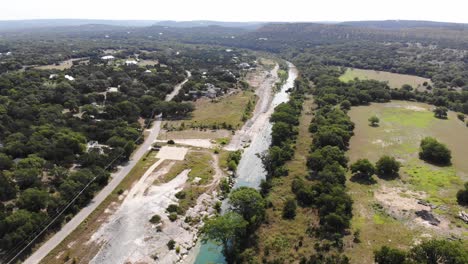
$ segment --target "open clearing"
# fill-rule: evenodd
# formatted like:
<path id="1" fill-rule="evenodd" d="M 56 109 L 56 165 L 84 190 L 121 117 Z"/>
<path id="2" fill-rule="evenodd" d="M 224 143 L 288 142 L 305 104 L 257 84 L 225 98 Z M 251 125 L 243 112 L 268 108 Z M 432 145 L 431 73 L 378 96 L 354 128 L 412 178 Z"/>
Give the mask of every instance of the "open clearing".
<path id="1" fill-rule="evenodd" d="M 400 248 L 407 248 L 426 238 L 435 237 L 455 237 L 468 240 L 467 225 L 455 217 L 461 207 L 457 205 L 455 196 L 464 181 L 468 180 L 468 164 L 465 159 L 468 154 L 468 129 L 465 124 L 457 119 L 456 113 L 450 112 L 447 120 L 436 119 L 431 111 L 434 107 L 426 104 L 400 101 L 389 102 L 351 108 L 349 114 L 352 120 L 356 124 L 355 135 L 351 140 L 349 153 L 350 163 L 364 157 L 375 163 L 382 155 L 391 155 L 402 163 L 399 179 L 385 180 L 374 177 L 376 183 L 370 185 L 349 181 L 347 185 L 354 202 L 352 226 L 353 231 L 360 230 L 361 243 L 353 243 L 351 237 L 346 242 L 346 252 L 352 263 L 372 263 L 372 251 L 384 245 Z M 452 166 L 438 167 L 419 160 L 418 155 L 420 140 L 427 136 L 434 137 L 448 146 L 452 152 Z M 439 226 L 434 226 L 416 216 L 414 211 L 429 210 L 440 222 Z M 375 114 L 380 120 L 380 127 L 369 127 L 368 118 Z"/>
<path id="2" fill-rule="evenodd" d="M 48 65 L 39 66 L 35 67 L 36 69 L 45 70 L 62 70 L 69 69 L 73 66 L 73 62 L 76 61 L 82 61 L 84 62 L 88 59 L 86 58 L 74 58 L 76 59 L 71 59 L 64 61 L 60 62 L 58 65 L 54 64 Z"/>
<path id="3" fill-rule="evenodd" d="M 348 68 L 344 75 L 340 76 L 340 80 L 344 82 L 348 82 L 357 78 L 361 80 L 368 80 L 372 79 L 387 82 L 391 88 L 401 88 L 403 84 L 408 84 L 412 86 L 412 87 L 421 91 L 424 91 L 423 83 L 426 82 L 429 84 L 432 84 L 430 79 L 425 78 L 411 75 L 401 74 L 382 71 L 368 70 L 358 69 L 352 68 Z"/>

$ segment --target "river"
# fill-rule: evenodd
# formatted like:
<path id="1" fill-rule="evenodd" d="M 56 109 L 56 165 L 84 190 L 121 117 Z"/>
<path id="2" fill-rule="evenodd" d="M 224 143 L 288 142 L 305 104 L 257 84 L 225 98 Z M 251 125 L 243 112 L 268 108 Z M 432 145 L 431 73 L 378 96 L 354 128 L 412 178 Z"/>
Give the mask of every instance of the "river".
<path id="1" fill-rule="evenodd" d="M 236 181 L 234 185 L 234 189 L 243 186 L 258 188 L 262 179 L 265 179 L 266 173 L 262 165 L 261 159 L 256 155 L 267 150 L 271 143 L 271 136 L 272 124 L 269 122 L 265 122 L 258 133 L 253 137 L 249 147 L 244 150 L 244 151 L 236 172 Z M 288 79 L 282 87 L 280 91 L 275 94 L 268 109 L 264 114 L 269 118 L 273 112 L 275 107 L 280 104 L 289 100 L 289 95 L 286 91 L 294 86 L 294 82 L 297 77 L 297 70 L 295 66 L 288 62 L 289 69 L 288 72 Z M 201 244 L 197 257 L 194 262 L 196 264 L 219 263 L 226 263 L 224 257 L 221 252 L 222 248 L 216 244 L 210 243 Z"/>

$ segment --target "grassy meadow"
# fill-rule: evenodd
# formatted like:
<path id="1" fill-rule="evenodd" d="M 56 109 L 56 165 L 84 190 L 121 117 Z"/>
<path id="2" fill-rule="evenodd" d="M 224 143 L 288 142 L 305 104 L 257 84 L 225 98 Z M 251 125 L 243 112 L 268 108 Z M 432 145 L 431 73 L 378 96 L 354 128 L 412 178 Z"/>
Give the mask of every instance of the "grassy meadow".
<path id="1" fill-rule="evenodd" d="M 372 79 L 380 81 L 388 82 L 388 85 L 392 88 L 401 88 L 402 85 L 407 84 L 411 85 L 412 87 L 421 91 L 424 91 L 423 83 L 426 82 L 429 84 L 432 84 L 430 79 L 425 78 L 411 75 L 401 74 L 382 71 L 369 70 L 350 68 L 348 68 L 344 74 L 340 76 L 340 80 L 344 82 L 348 82 L 357 78 L 361 80 L 368 80 Z"/>
<path id="2" fill-rule="evenodd" d="M 361 158 L 366 158 L 375 163 L 383 154 L 395 157 L 402 165 L 399 179 L 386 180 L 373 176 L 377 183 L 365 184 L 350 180 L 347 185 L 354 202 L 352 226 L 353 231 L 359 230 L 361 243 L 352 243 L 352 235 L 346 242 L 346 253 L 351 259 L 351 263 L 372 263 L 372 251 L 384 245 L 405 249 L 429 237 L 445 237 L 454 236 L 468 241 L 467 225 L 455 216 L 462 208 L 456 204 L 456 193 L 468 179 L 468 164 L 466 160 L 468 153 L 468 129 L 465 124 L 457 119 L 456 113 L 450 112 L 447 120 L 436 119 L 431 111 L 433 106 L 421 103 L 398 101 L 351 108 L 349 115 L 356 126 L 355 135 L 351 140 L 348 155 L 351 163 Z M 452 152 L 452 166 L 440 167 L 429 164 L 418 158 L 420 139 L 430 136 L 447 145 Z M 438 207 L 431 212 L 442 222 L 436 227 L 428 224 L 415 216 L 414 211 L 422 209 L 419 200 L 427 201 Z M 380 124 L 377 128 L 369 126 L 368 118 L 375 114 L 380 120 Z"/>

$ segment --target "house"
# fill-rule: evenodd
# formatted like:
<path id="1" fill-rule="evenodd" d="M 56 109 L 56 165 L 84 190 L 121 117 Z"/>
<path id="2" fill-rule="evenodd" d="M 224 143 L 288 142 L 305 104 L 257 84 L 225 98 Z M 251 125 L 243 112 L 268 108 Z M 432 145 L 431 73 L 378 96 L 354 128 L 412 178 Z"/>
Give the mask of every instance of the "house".
<path id="1" fill-rule="evenodd" d="M 126 61 L 125 62 L 125 63 L 127 66 L 132 65 L 136 65 L 139 63 L 137 61 L 133 60 L 128 60 Z"/>
<path id="2" fill-rule="evenodd" d="M 246 69 L 250 68 L 250 64 L 249 64 L 245 62 L 241 63 L 238 65 L 239 68 Z"/>
<path id="3" fill-rule="evenodd" d="M 107 92 L 119 92 L 119 89 L 116 87 L 109 87 L 107 90 Z"/>
<path id="4" fill-rule="evenodd" d="M 102 60 L 114 60 L 115 58 L 115 57 L 111 55 L 109 55 L 101 57 Z"/>
<path id="5" fill-rule="evenodd" d="M 152 73 L 152 71 L 150 70 L 146 70 L 145 73 Z"/>
<path id="6" fill-rule="evenodd" d="M 52 79 L 50 80 L 55 79 L 58 77 L 58 74 L 50 74 L 49 79 Z"/>
<path id="7" fill-rule="evenodd" d="M 64 77 L 66 77 L 64 78 L 70 81 L 74 81 L 75 79 L 75 78 L 69 75 L 65 75 Z"/>

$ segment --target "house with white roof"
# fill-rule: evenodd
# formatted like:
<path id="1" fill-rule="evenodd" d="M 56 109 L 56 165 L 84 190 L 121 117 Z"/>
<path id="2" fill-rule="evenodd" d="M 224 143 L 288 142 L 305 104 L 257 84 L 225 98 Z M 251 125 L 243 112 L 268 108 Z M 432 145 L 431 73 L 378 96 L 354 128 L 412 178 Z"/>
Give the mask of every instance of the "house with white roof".
<path id="1" fill-rule="evenodd" d="M 100 58 L 103 60 L 114 60 L 115 58 L 115 57 L 111 55 L 107 55 Z"/>
<path id="2" fill-rule="evenodd" d="M 75 78 L 69 75 L 65 75 L 64 77 L 66 77 L 64 78 L 70 81 L 74 81 L 75 79 Z"/>
<path id="3" fill-rule="evenodd" d="M 139 63 L 137 61 L 133 60 L 128 60 L 126 61 L 125 62 L 125 63 L 127 66 L 132 65 L 136 65 Z"/>

